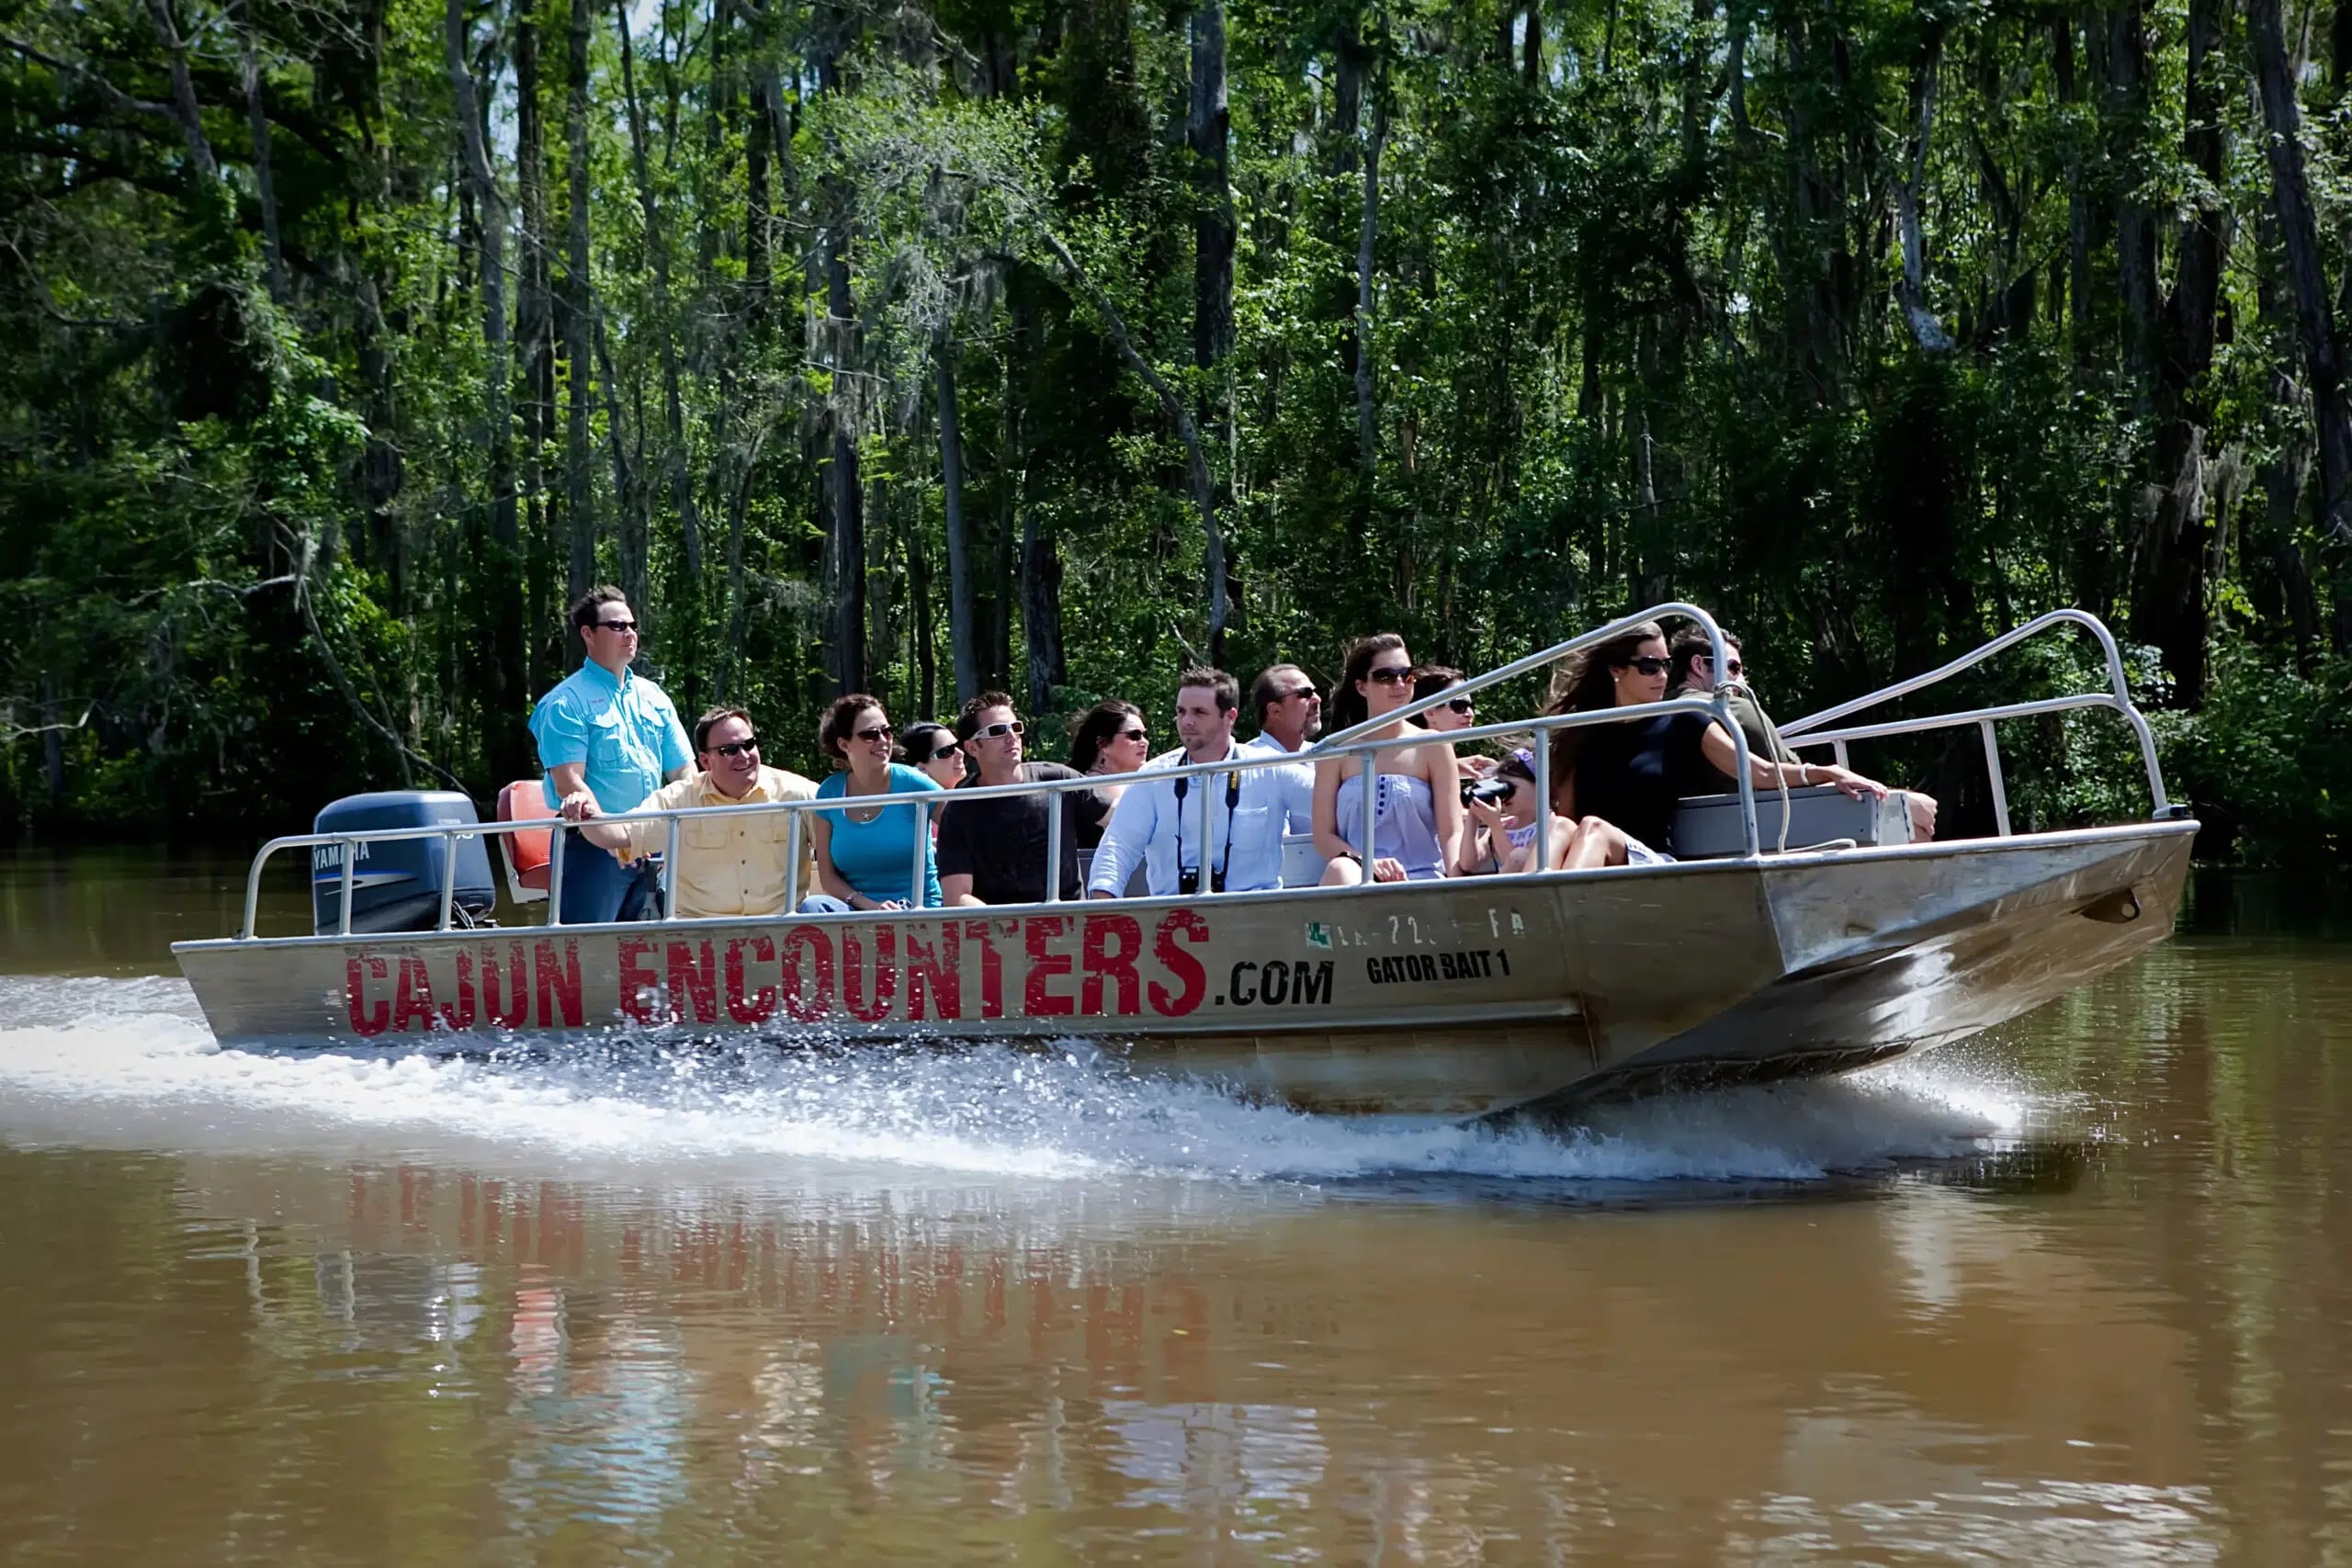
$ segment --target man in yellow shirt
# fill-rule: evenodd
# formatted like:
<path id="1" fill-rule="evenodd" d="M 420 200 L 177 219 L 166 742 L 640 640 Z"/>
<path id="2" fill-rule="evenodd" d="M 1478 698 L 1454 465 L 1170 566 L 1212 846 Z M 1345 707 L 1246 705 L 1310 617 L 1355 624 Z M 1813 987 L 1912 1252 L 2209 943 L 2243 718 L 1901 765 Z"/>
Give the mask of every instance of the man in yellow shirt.
<path id="1" fill-rule="evenodd" d="M 736 820 L 717 815 L 677 819 L 678 862 L 674 872 L 675 918 L 759 917 L 784 912 L 792 812 L 755 812 Z M 698 770 L 654 792 L 639 809 L 648 811 L 811 799 L 817 785 L 797 774 L 761 763 L 758 737 L 746 712 L 723 706 L 704 714 L 693 729 Z M 628 864 L 667 851 L 671 821 L 603 816 L 591 798 L 583 804 L 580 832 Z M 813 867 L 813 837 L 803 816 L 798 886 L 803 895 L 816 887 Z"/>

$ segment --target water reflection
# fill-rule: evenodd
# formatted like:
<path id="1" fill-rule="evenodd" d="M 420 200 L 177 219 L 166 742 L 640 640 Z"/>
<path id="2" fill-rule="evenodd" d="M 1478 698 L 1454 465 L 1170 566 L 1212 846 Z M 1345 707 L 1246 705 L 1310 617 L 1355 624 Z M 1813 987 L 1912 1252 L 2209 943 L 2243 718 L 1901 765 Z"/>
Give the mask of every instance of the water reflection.
<path id="1" fill-rule="evenodd" d="M 136 1042 L 78 1034 L 62 1007 L 0 1040 L 0 1552 L 27 1561 L 802 1561 L 1350 1562 L 2323 1561 L 2352 1552 L 2352 971 L 2339 948 L 2187 942 L 1892 1090 L 1656 1108 L 1597 1131 L 1578 1159 L 1429 1168 L 1430 1145 L 1283 1129 L 1172 1095 L 1105 1106 L 1124 1139 L 1179 1122 L 1201 1166 L 1166 1169 L 1173 1137 L 1127 1164 L 1062 1109 L 1007 1126 L 1021 1162 L 982 1146 L 984 1126 L 923 1142 L 844 1099 L 815 1106 L 903 1156 L 856 1166 L 763 1142 L 798 1098 L 729 1084 L 716 1101 L 539 1096 L 474 1067 L 356 1077 L 337 1066 L 235 1059 L 170 1040 L 157 998 L 135 994 Z M 661 1122 L 659 1134 L 568 1152 L 554 1134 L 591 1117 Z M 1328 1173 L 1236 1179 L 1231 1144 L 1306 1140 L 1252 1168 Z"/>

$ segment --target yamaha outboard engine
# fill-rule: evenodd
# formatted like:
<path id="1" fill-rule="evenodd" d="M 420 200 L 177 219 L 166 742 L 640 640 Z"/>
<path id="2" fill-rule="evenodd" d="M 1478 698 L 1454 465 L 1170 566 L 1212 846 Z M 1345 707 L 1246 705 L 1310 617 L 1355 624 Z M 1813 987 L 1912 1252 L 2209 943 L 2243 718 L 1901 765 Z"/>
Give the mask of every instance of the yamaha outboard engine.
<path id="1" fill-rule="evenodd" d="M 495 893 L 486 846 L 480 833 L 451 838 L 433 837 L 311 847 L 314 931 L 322 935 L 339 931 L 345 850 L 354 852 L 351 931 L 371 933 L 435 930 L 447 855 L 454 850 L 456 861 L 452 924 L 469 923 L 493 908 Z M 333 802 L 316 816 L 313 831 L 321 834 L 479 823 L 475 807 L 468 795 L 446 791 L 387 791 L 347 797 Z"/>

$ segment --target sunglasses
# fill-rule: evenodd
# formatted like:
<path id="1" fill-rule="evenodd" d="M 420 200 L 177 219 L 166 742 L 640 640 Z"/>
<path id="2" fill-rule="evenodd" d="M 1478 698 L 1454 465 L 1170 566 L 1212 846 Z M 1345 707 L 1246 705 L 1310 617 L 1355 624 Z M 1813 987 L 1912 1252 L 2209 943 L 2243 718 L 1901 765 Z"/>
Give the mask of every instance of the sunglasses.
<path id="1" fill-rule="evenodd" d="M 760 743 L 757 736 L 752 736 L 739 741 L 711 746 L 707 749 L 720 757 L 729 758 L 755 753 L 759 750 Z"/>
<path id="2" fill-rule="evenodd" d="M 1646 676 L 1653 676 L 1666 673 L 1670 668 L 1670 660 L 1664 657 L 1649 656 L 1625 660 L 1615 667 L 1622 669 L 1633 669 Z"/>
<path id="3" fill-rule="evenodd" d="M 896 732 L 891 726 L 884 725 L 858 729 L 854 732 L 854 739 L 863 742 L 870 743 L 880 740 L 890 740 Z"/>
<path id="4" fill-rule="evenodd" d="M 1475 699 L 1465 696 L 1448 699 L 1443 705 L 1454 713 L 1466 715 L 1476 712 Z"/>
<path id="5" fill-rule="evenodd" d="M 1310 701 L 1319 700 L 1319 694 L 1314 687 L 1308 686 L 1283 693 L 1278 700 L 1284 701 L 1298 699 L 1305 699 Z"/>
<path id="6" fill-rule="evenodd" d="M 937 762 L 960 754 L 961 746 L 952 740 L 941 744 L 927 754 L 926 762 Z"/>
<path id="7" fill-rule="evenodd" d="M 633 620 L 603 620 L 594 623 L 596 629 L 618 633 L 634 633 L 638 629 L 637 623 Z"/>
<path id="8" fill-rule="evenodd" d="M 1737 678 L 1744 673 L 1744 662 L 1741 659 L 1734 658 L 1726 660 L 1724 667 L 1727 676 Z M 1707 655 L 1700 655 L 1699 659 L 1705 660 Z"/>
<path id="9" fill-rule="evenodd" d="M 1401 685 L 1408 682 L 1412 677 L 1411 668 L 1403 666 L 1374 667 L 1367 671 L 1366 678 L 1377 683 L 1387 685 Z"/>
<path id="10" fill-rule="evenodd" d="M 1119 731 L 1115 738 L 1145 743 L 1148 743 L 1148 732 L 1142 728 Z"/>
<path id="11" fill-rule="evenodd" d="M 1002 722 L 978 727 L 975 732 L 975 738 L 996 739 L 1007 736 L 1022 736 L 1025 734 L 1025 723 L 1016 720 Z"/>

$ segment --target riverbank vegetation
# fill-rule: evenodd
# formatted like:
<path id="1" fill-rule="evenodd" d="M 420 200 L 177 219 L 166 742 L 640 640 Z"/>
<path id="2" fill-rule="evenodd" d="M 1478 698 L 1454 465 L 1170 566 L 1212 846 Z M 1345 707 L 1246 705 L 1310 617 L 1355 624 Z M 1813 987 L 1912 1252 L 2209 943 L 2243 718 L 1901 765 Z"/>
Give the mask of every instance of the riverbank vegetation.
<path id="1" fill-rule="evenodd" d="M 576 658 L 560 606 L 592 581 L 620 581 L 646 628 L 646 660 L 687 713 L 723 698 L 797 739 L 830 693 L 865 687 L 910 716 L 1000 682 L 1047 716 L 1117 693 L 1160 716 L 1181 664 L 1296 660 L 1328 681 L 1350 636 L 1396 628 L 1420 656 L 1478 669 L 1647 602 L 1694 598 L 1740 629 L 1767 701 L 1790 715 L 1920 669 L 2056 604 L 2113 618 L 2184 793 L 2215 823 L 2214 853 L 2273 861 L 2352 853 L 2352 267 L 2345 210 L 2352 6 L 1844 0 L 955 0 L 875 6 L 854 0 L 17 0 L 0 19 L 0 820 L 41 833 L 286 826 L 357 787 L 458 782 L 480 797 L 532 769 L 524 712 Z M 2142 799 L 2116 726 L 2079 715 L 2018 729 L 2020 815 L 2046 824 Z M 1962 697 L 2077 690 L 2098 675 L 2080 649 L 2052 649 L 1973 677 Z M 1985 794 L 1973 735 L 1886 761 L 1934 783 L 1963 821 Z"/>

